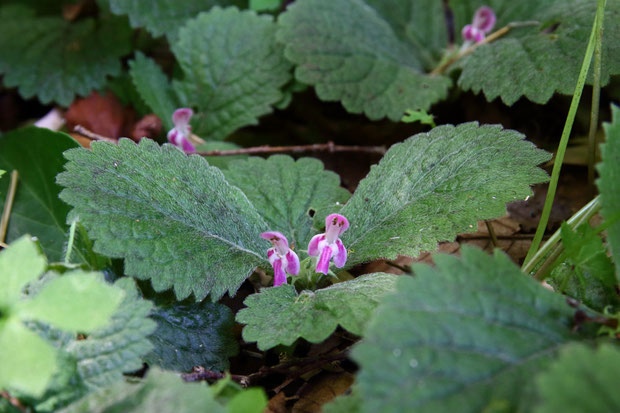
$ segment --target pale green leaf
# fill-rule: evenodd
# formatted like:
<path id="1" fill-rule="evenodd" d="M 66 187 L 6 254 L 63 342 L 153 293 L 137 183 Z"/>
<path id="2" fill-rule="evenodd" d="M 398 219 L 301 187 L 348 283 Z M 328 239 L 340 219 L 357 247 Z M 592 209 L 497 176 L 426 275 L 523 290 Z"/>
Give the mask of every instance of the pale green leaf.
<path id="1" fill-rule="evenodd" d="M 103 0 L 108 3 L 113 13 L 128 16 L 133 27 L 144 27 L 155 36 L 160 36 L 165 35 L 169 38 L 176 38 L 179 29 L 190 19 L 196 16 L 201 12 L 206 11 L 216 5 L 231 5 L 235 4 L 240 6 L 243 2 L 239 0 L 185 0 L 181 1 L 175 0 Z"/>
<path id="2" fill-rule="evenodd" d="M 14 389 L 35 396 L 41 395 L 45 390 L 57 366 L 55 353 L 54 349 L 35 333 L 30 331 L 15 317 L 0 319 L 0 367 L 0 389 Z"/>
<path id="3" fill-rule="evenodd" d="M 597 167 L 599 172 L 600 177 L 597 181 L 597 185 L 599 189 L 601 202 L 601 215 L 608 221 L 613 219 L 617 220 L 607 230 L 607 239 L 615 262 L 616 274 L 617 279 L 620 280 L 620 108 L 612 105 L 613 122 L 605 124 L 604 127 L 606 134 L 606 143 L 601 145 L 602 161 Z"/>
<path id="4" fill-rule="evenodd" d="M 142 139 L 139 145 L 122 138 L 117 145 L 97 141 L 91 145 L 92 150 L 77 149 L 67 152 L 66 171 L 58 176 L 58 182 L 65 187 L 60 196 L 65 201 L 75 207 L 73 214 L 78 216 L 95 241 L 95 251 L 112 257 L 125 258 L 125 274 L 141 279 L 150 279 L 156 292 L 173 287 L 177 298 L 182 299 L 193 293 L 198 301 L 210 293 L 213 300 L 219 299 L 227 290 L 232 295 L 259 264 L 267 265 L 265 248 L 259 234 L 269 228 L 241 190 L 228 184 L 219 169 L 209 166 L 205 160 L 195 155 L 188 157 L 172 145 L 159 146 L 151 140 Z"/>
<path id="5" fill-rule="evenodd" d="M 264 390 L 260 388 L 252 388 L 240 392 L 236 395 L 227 403 L 226 408 L 227 413 L 263 413 L 267 405 L 268 401 Z"/>
<path id="6" fill-rule="evenodd" d="M 620 411 L 620 394 L 617 390 L 617 385 L 620 380 L 620 373 L 618 369 L 620 362 L 620 352 L 614 344 L 603 344 L 596 350 L 590 348 L 583 344 L 572 344 L 562 349 L 559 358 L 551 365 L 549 369 L 536 377 L 536 384 L 539 391 L 541 401 L 534 411 L 536 413 L 583 413 L 603 413 Z"/>
<path id="7" fill-rule="evenodd" d="M 279 344 L 290 345 L 300 337 L 315 343 L 325 340 L 339 325 L 354 334 L 361 335 L 379 300 L 394 287 L 396 276 L 383 273 L 374 273 L 365 275 L 350 281 L 342 282 L 326 288 L 314 291 L 303 291 L 298 295 L 293 286 L 288 284 L 279 287 L 265 288 L 259 293 L 251 295 L 243 302 L 247 307 L 238 312 L 235 320 L 246 325 L 243 330 L 244 341 L 256 341 L 261 350 L 269 349 Z"/>
<path id="8" fill-rule="evenodd" d="M 24 319 L 33 319 L 47 323 L 63 330 L 79 332 L 91 332 L 106 325 L 124 297 L 122 290 L 113 287 L 105 282 L 97 273 L 85 272 L 81 270 L 76 270 L 56 278 L 45 284 L 43 288 L 32 298 L 21 302 L 15 314 Z"/>
<path id="9" fill-rule="evenodd" d="M 157 330 L 149 337 L 154 346 L 153 351 L 144 358 L 147 363 L 158 366 L 164 369 L 182 372 L 190 372 L 194 366 L 200 366 L 214 370 L 228 370 L 228 358 L 234 356 L 238 351 L 238 344 L 233 333 L 234 317 L 229 308 L 221 304 L 206 302 L 189 304 L 173 302 L 158 304 L 150 317 L 157 323 Z"/>
<path id="10" fill-rule="evenodd" d="M 501 405 L 514 412 L 517 404 L 531 402 L 532 376 L 546 367 L 562 345 L 581 336 L 571 331 L 575 309 L 568 305 L 564 296 L 550 291 L 524 274 L 499 250 L 493 257 L 479 250 L 463 246 L 461 259 L 447 255 L 434 255 L 435 267 L 420 264 L 414 265 L 414 277 L 399 277 L 393 293 L 385 296 L 366 330 L 364 340 L 353 350 L 353 357 L 361 366 L 358 382 L 364 412 L 480 412 Z"/>
<path id="11" fill-rule="evenodd" d="M 350 195 L 346 189 L 340 187 L 340 179 L 337 174 L 323 169 L 323 164 L 318 160 L 311 158 L 302 158 L 296 161 L 288 155 L 275 155 L 266 160 L 262 158 L 252 158 L 232 163 L 223 171 L 229 183 L 240 188 L 260 213 L 272 231 L 278 231 L 285 235 L 291 244 L 302 250 L 306 248 L 310 239 L 316 232 L 312 227 L 312 217 L 316 211 L 347 201 Z"/>
<path id="12" fill-rule="evenodd" d="M 503 0 L 488 1 L 456 0 L 450 4 L 455 12 L 455 32 L 459 33 L 464 25 L 470 23 L 476 8 L 484 4 L 491 6 L 496 10 L 498 18 L 496 29 L 512 22 L 534 21 L 538 24 L 514 28 L 506 35 L 491 43 L 478 48 L 462 62 L 462 73 L 458 81 L 460 87 L 477 93 L 482 90 L 489 102 L 499 96 L 505 104 L 511 105 L 523 96 L 536 103 L 546 103 L 555 92 L 569 95 L 573 94 L 594 19 L 597 2 L 586 0 L 521 1 Z M 605 13 L 602 49 L 602 85 L 607 85 L 611 74 L 620 74 L 620 1 L 608 1 Z"/>
<path id="13" fill-rule="evenodd" d="M 431 76 L 423 72 L 429 57 L 412 39 L 403 39 L 404 28 L 391 27 L 395 20 L 403 18 L 395 15 L 404 7 L 402 3 L 385 5 L 378 1 L 350 0 L 298 0 L 280 17 L 278 39 L 286 45 L 285 56 L 297 65 L 295 75 L 300 81 L 313 85 L 320 99 L 330 101 L 339 100 L 349 112 L 366 114 L 370 119 L 388 118 L 395 121 L 400 120 L 407 109 L 428 109 L 434 103 L 446 97 L 451 80 L 443 76 Z M 421 19 L 429 14 L 417 14 L 419 7 L 409 27 L 415 28 Z M 427 30 L 416 30 L 407 31 L 416 39 Z M 441 12 L 441 4 L 437 3 L 430 8 L 435 12 Z M 434 13 L 432 21 L 436 23 L 443 15 Z M 423 45 L 435 38 L 423 36 Z"/>
<path id="14" fill-rule="evenodd" d="M 140 52 L 136 52 L 135 59 L 129 62 L 130 74 L 137 91 L 144 102 L 161 120 L 164 127 L 167 131 L 173 128 L 172 115 L 175 110 L 181 106 L 178 102 L 175 94 L 169 81 L 158 65 L 152 60 Z"/>
<path id="15" fill-rule="evenodd" d="M 360 183 L 352 198 L 339 213 L 347 217 L 351 225 L 341 238 L 349 251 L 348 267 L 378 258 L 394 259 L 399 254 L 415 256 L 422 250 L 435 250 L 438 241 L 451 240 L 459 233 L 475 230 L 478 220 L 500 217 L 506 213 L 505 203 L 525 198 L 532 193 L 529 185 L 546 181 L 547 174 L 535 166 L 549 159 L 549 154 L 536 148 L 518 132 L 491 125 L 480 126 L 474 122 L 456 126 L 446 125 L 435 128 L 428 133 L 419 134 L 391 147 L 383 158 Z"/>
<path id="16" fill-rule="evenodd" d="M 57 197 L 61 189 L 55 182 L 55 176 L 63 170 L 63 162 L 62 153 L 71 148 L 77 147 L 80 145 L 66 134 L 34 127 L 25 127 L 0 136 L 0 169 L 18 170 L 18 185 L 7 230 L 6 241 L 11 242 L 26 234 L 37 237 L 43 250 L 51 261 L 61 261 L 64 257 L 64 245 L 68 228 L 65 222 L 70 208 Z M 0 180 L 0 204 L 4 203 L 10 182 L 7 178 Z M 80 262 L 86 261 L 83 257 L 77 254 L 73 257 Z"/>
<path id="17" fill-rule="evenodd" d="M 281 46 L 275 42 L 276 25 L 270 15 L 258 16 L 254 11 L 240 11 L 233 7 L 225 9 L 215 7 L 210 12 L 201 14 L 180 30 L 178 41 L 171 46 L 183 72 L 183 80 L 173 80 L 173 86 L 181 103 L 185 106 L 198 109 L 192 120 L 195 133 L 205 140 L 216 140 L 225 138 L 239 128 L 258 123 L 257 118 L 272 111 L 272 107 L 284 97 L 281 88 L 291 79 L 290 64 L 284 57 Z"/>
<path id="18" fill-rule="evenodd" d="M 203 382 L 191 383 L 186 383 L 176 374 L 161 371 L 157 369 L 150 369 L 146 379 L 137 383 L 130 383 L 120 382 L 113 386 L 90 395 L 59 411 L 63 413 L 135 413 L 158 412 L 193 413 L 201 412 L 218 413 L 223 413 L 227 410 L 218 403 L 208 386 Z"/>
<path id="19" fill-rule="evenodd" d="M 0 178 L 7 172 L 5 171 L 0 169 Z"/>
<path id="20" fill-rule="evenodd" d="M 119 58 L 129 52 L 131 31 L 124 19 L 100 19 L 96 21 L 91 18 L 81 19 L 76 22 L 70 22 L 59 16 L 36 16 L 34 10 L 23 4 L 0 6 L 0 73 L 4 73 L 3 82 L 7 87 L 17 87 L 21 95 L 25 98 L 36 96 L 43 103 L 56 102 L 67 107 L 73 100 L 75 95 L 86 96 L 93 90 L 105 86 L 106 76 L 119 74 L 121 67 Z"/>
<path id="21" fill-rule="evenodd" d="M 46 258 L 41 254 L 35 243 L 26 235 L 11 243 L 8 248 L 3 249 L 0 253 L 0 318 L 2 315 L 2 309 L 8 309 L 22 297 L 22 291 L 27 284 L 41 276 L 46 268 L 47 262 Z"/>

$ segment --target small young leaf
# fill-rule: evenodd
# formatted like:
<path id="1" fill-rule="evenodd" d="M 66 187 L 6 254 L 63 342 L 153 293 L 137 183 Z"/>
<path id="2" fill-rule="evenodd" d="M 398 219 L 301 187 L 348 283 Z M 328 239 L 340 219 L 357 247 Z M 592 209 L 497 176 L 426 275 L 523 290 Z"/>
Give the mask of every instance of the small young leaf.
<path id="1" fill-rule="evenodd" d="M 172 114 L 180 105 L 169 81 L 158 65 L 151 59 L 145 56 L 141 52 L 137 52 L 134 60 L 129 62 L 131 76 L 136 89 L 143 100 L 160 119 L 166 130 L 171 130 L 174 126 L 172 120 Z"/>
<path id="2" fill-rule="evenodd" d="M 539 23 L 514 28 L 506 35 L 491 43 L 478 48 L 462 62 L 463 71 L 458 81 L 459 86 L 466 90 L 470 89 L 477 93 L 482 90 L 489 102 L 499 96 L 505 104 L 511 105 L 523 96 L 536 103 L 546 103 L 555 92 L 571 95 L 574 90 L 594 19 L 597 3 L 587 0 L 533 1 L 521 1 L 501 0 L 491 2 L 498 19 L 496 29 L 513 22 L 535 21 Z M 620 26 L 618 16 L 620 12 L 620 2 L 610 1 L 606 5 L 602 47 L 602 85 L 608 84 L 610 75 L 620 73 Z M 456 32 L 460 33 L 463 26 L 470 22 L 476 8 L 484 3 L 470 0 L 458 0 L 450 3 L 455 12 Z"/>
<path id="3" fill-rule="evenodd" d="M 55 350 L 35 333 L 29 330 L 15 317 L 11 317 L 7 320 L 0 320 L 0 367 L 0 389 L 14 389 L 35 396 L 40 396 L 46 388 L 57 366 Z"/>
<path id="4" fill-rule="evenodd" d="M 252 158 L 231 163 L 227 170 L 223 171 L 229 183 L 240 188 L 264 218 L 270 230 L 282 232 L 296 249 L 305 249 L 310 239 L 316 232 L 312 227 L 312 217 L 308 214 L 311 210 L 316 211 L 339 203 L 344 204 L 351 194 L 345 189 L 340 187 L 340 178 L 334 172 L 324 171 L 322 162 L 311 158 L 302 158 L 296 161 L 289 156 L 275 155 L 266 160 L 262 158 Z"/>
<path id="5" fill-rule="evenodd" d="M 77 22 L 69 22 L 61 17 L 36 17 L 34 10 L 24 5 L 15 5 L 9 4 L 0 8 L 0 73 L 4 73 L 3 83 L 9 87 L 19 87 L 20 94 L 26 99 L 36 95 L 42 103 L 56 102 L 67 107 L 71 103 L 76 95 L 85 96 L 93 90 L 105 85 L 106 76 L 119 74 L 121 67 L 119 58 L 129 52 L 131 31 L 124 19 L 83 19 Z"/>
<path id="6" fill-rule="evenodd" d="M 68 228 L 65 222 L 70 208 L 57 197 L 61 189 L 55 182 L 55 176 L 63 170 L 62 152 L 80 145 L 66 134 L 34 127 L 25 127 L 0 136 L 0 168 L 18 171 L 18 185 L 7 232 L 7 241 L 11 242 L 26 234 L 37 237 L 43 250 L 51 261 L 61 261 L 64 256 L 64 245 Z M 11 180 L 6 177 L 0 181 L 0 204 L 4 204 Z M 76 253 L 73 258 L 79 262 L 85 262 L 85 258 Z"/>
<path id="7" fill-rule="evenodd" d="M 541 400 L 533 413 L 579 413 L 583 412 L 594 413 L 620 412 L 620 394 L 617 390 L 617 384 L 620 380 L 620 375 L 617 368 L 620 363 L 620 352 L 617 347 L 610 344 L 603 344 L 596 350 L 590 348 L 583 344 L 571 344 L 561 350 L 559 358 L 551 364 L 550 368 L 536 377 L 536 383 Z"/>
<path id="8" fill-rule="evenodd" d="M 263 389 L 254 387 L 238 393 L 227 403 L 226 409 L 227 413 L 260 413 L 264 412 L 268 402 L 267 398 Z"/>
<path id="9" fill-rule="evenodd" d="M 374 120 L 386 117 L 395 121 L 400 120 L 407 108 L 428 109 L 434 103 L 446 97 L 451 81 L 448 77 L 427 75 L 424 71 L 428 54 L 416 41 L 421 40 L 424 44 L 435 41 L 430 36 L 420 39 L 404 39 L 401 32 L 392 27 L 394 15 L 384 16 L 386 9 L 399 9 L 400 4 L 411 3 L 402 1 L 396 8 L 392 3 L 387 7 L 378 1 L 361 0 L 297 0 L 279 19 L 278 39 L 286 45 L 285 56 L 297 65 L 295 75 L 301 82 L 314 85 L 319 98 L 330 101 L 339 100 L 350 113 L 362 113 Z M 443 17 L 440 2 L 430 8 L 437 14 L 430 13 L 432 23 Z M 411 23 L 409 32 L 414 37 L 418 36 L 417 25 Z M 413 18 L 415 22 L 423 15 L 418 15 Z"/>
<path id="10" fill-rule="evenodd" d="M 28 236 L 24 236 L 10 244 L 10 248 L 6 248 L 0 251 L 0 286 L 0 308 L 7 309 L 22 298 L 22 291 L 27 284 L 40 276 L 46 268 L 47 262 L 45 258 L 39 251 L 35 243 Z"/>
<path id="11" fill-rule="evenodd" d="M 208 302 L 185 304 L 175 302 L 157 305 L 151 317 L 159 325 L 149 340 L 154 344 L 154 350 L 145 357 L 145 361 L 151 365 L 156 365 L 164 369 L 182 372 L 190 372 L 194 366 L 200 366 L 214 370 L 226 370 L 228 366 L 228 358 L 235 355 L 238 350 L 238 343 L 233 335 L 234 317 L 229 308 L 221 304 Z"/>
<path id="12" fill-rule="evenodd" d="M 525 198 L 532 193 L 529 185 L 545 181 L 548 175 L 535 166 L 549 159 L 550 154 L 537 149 L 518 132 L 488 125 L 480 126 L 474 122 L 456 126 L 446 125 L 435 128 L 428 133 L 419 134 L 391 147 L 378 165 L 373 167 L 367 177 L 361 181 L 354 195 L 339 213 L 347 217 L 352 226 L 342 235 L 342 241 L 349 251 L 348 267 L 378 258 L 394 259 L 399 254 L 415 256 L 422 250 L 434 250 L 438 241 L 453 239 L 458 233 L 475 230 L 477 221 L 504 215 L 506 202 Z"/>
<path id="13" fill-rule="evenodd" d="M 92 151 L 77 149 L 66 152 L 66 172 L 60 174 L 56 180 L 65 188 L 60 195 L 63 200 L 75 207 L 73 214 L 78 216 L 95 241 L 94 249 L 102 254 L 125 259 L 125 274 L 141 279 L 151 279 L 154 289 L 159 292 L 173 287 L 177 298 L 182 299 L 193 293 L 198 301 L 210 294 L 215 301 L 227 291 L 232 295 L 259 264 L 267 266 L 264 244 L 259 234 L 267 230 L 267 226 L 256 210 L 240 190 L 228 184 L 219 169 L 210 166 L 199 156 L 187 156 L 172 145 L 159 146 L 149 139 L 142 139 L 139 146 L 127 139 L 121 139 L 118 145 L 95 141 L 91 146 Z"/>
<path id="14" fill-rule="evenodd" d="M 615 263 L 617 280 L 620 280 L 620 108 L 612 105 L 613 122 L 605 124 L 604 127 L 606 134 L 606 143 L 601 145 L 602 161 L 598 166 L 600 178 L 596 181 L 600 192 L 601 206 L 601 215 L 607 220 L 617 220 L 607 229 L 607 238 Z"/>
<path id="15" fill-rule="evenodd" d="M 76 270 L 48 282 L 32 299 L 24 300 L 16 311 L 17 315 L 24 319 L 35 319 L 52 325 L 63 330 L 78 332 L 90 332 L 107 324 L 111 316 L 125 296 L 122 291 L 107 284 L 101 279 L 97 277 L 98 273 L 88 273 L 80 270 Z"/>
<path id="16" fill-rule="evenodd" d="M 551 292 L 524 274 L 500 251 L 492 257 L 479 250 L 462 246 L 462 258 L 439 254 L 434 256 L 436 268 L 420 264 L 414 266 L 415 277 L 399 277 L 392 294 L 385 296 L 368 326 L 364 339 L 353 351 L 353 357 L 361 366 L 358 382 L 364 412 L 370 412 L 479 412 L 499 402 L 514 407 L 529 390 L 533 374 L 544 369 L 564 343 L 580 338 L 570 330 L 574 312 L 562 295 Z"/>
<path id="17" fill-rule="evenodd" d="M 256 341 L 261 350 L 269 349 L 279 344 L 290 345 L 300 337 L 312 342 L 320 342 L 326 339 L 339 325 L 356 335 L 361 335 L 367 322 L 382 296 L 393 289 L 396 276 L 383 273 L 366 274 L 358 278 L 315 291 L 304 291 L 298 295 L 293 286 L 288 284 L 278 287 L 264 289 L 259 293 L 249 296 L 244 303 L 247 307 L 237 313 L 237 321 L 246 325 L 243 330 L 244 341 Z"/>
<path id="18" fill-rule="evenodd" d="M 128 15 L 132 26 L 135 27 L 145 27 L 154 37 L 165 35 L 170 39 L 175 39 L 178 34 L 178 30 L 190 19 L 196 16 L 201 12 L 206 11 L 216 5 L 237 5 L 241 6 L 242 1 L 238 0 L 186 0 L 182 1 L 160 0 L 103 0 L 108 3 L 113 13 L 121 15 Z"/>
<path id="19" fill-rule="evenodd" d="M 240 11 L 235 8 L 222 9 L 216 6 L 208 13 L 201 14 L 180 30 L 178 41 L 172 45 L 172 49 L 184 73 L 183 80 L 172 83 L 182 105 L 199 109 L 192 120 L 195 133 L 205 140 L 218 140 L 223 139 L 240 127 L 256 124 L 257 118 L 272 111 L 272 106 L 280 101 L 283 96 L 281 89 L 291 78 L 290 63 L 284 58 L 281 47 L 275 40 L 276 25 L 270 15 L 257 16 L 253 11 Z"/>

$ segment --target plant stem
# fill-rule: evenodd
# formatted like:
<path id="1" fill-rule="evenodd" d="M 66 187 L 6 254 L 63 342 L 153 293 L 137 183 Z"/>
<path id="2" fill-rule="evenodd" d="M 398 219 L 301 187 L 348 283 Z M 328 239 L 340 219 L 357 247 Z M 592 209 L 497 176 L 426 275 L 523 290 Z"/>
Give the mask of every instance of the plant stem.
<path id="1" fill-rule="evenodd" d="M 69 238 L 66 251 L 64 262 L 65 265 L 69 265 L 71 257 L 72 253 L 75 236 L 77 223 L 77 219 L 74 219 L 71 224 L 69 234 Z"/>
<path id="2" fill-rule="evenodd" d="M 577 83 L 556 155 L 549 184 L 547 195 L 540 220 L 533 240 L 527 255 L 524 261 L 523 268 L 530 262 L 538 250 L 548 222 L 559 179 L 560 172 L 568 142 L 587 76 L 594 50 L 594 45 L 596 36 L 596 32 L 599 27 L 598 21 L 602 20 L 606 0 L 599 0 L 595 19 Z"/>
<path id="3" fill-rule="evenodd" d="M 602 65 L 602 41 L 604 16 L 601 16 L 600 20 L 597 20 L 597 30 L 595 47 L 594 52 L 593 81 L 592 98 L 590 118 L 590 123 L 588 137 L 588 184 L 591 192 L 595 193 L 594 186 L 595 167 L 596 155 L 596 133 L 598 129 L 600 98 L 601 67 Z"/>
<path id="4" fill-rule="evenodd" d="M 547 241 L 540 250 L 537 251 L 530 261 L 523 265 L 522 271 L 527 274 L 531 272 L 542 259 L 549 255 L 561 238 L 561 231 L 559 228 Z M 589 221 L 600 209 L 600 200 L 598 196 L 583 207 L 566 222 L 573 230 L 583 223 Z"/>
<path id="5" fill-rule="evenodd" d="M 2 215 L 0 219 L 0 243 L 4 243 L 11 213 L 18 182 L 18 170 L 12 170 L 9 188 L 3 210 Z"/>
<path id="6" fill-rule="evenodd" d="M 494 248 L 498 248 L 498 240 L 495 232 L 490 221 L 486 220 L 485 219 L 485 224 L 487 228 L 492 244 Z"/>

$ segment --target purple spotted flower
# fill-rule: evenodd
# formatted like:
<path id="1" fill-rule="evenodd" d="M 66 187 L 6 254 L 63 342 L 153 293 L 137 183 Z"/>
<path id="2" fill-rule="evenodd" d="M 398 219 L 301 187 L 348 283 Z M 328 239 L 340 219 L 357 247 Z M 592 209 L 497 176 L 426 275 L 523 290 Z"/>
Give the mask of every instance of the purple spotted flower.
<path id="1" fill-rule="evenodd" d="M 172 118 L 175 127 L 169 131 L 167 135 L 168 140 L 174 145 L 180 148 L 185 152 L 194 152 L 196 147 L 190 142 L 189 138 L 191 134 L 191 126 L 188 124 L 193 113 L 192 109 L 188 108 L 179 108 L 173 113 Z"/>
<path id="2" fill-rule="evenodd" d="M 298 275 L 300 268 L 300 263 L 297 254 L 289 248 L 288 241 L 284 235 L 279 232 L 274 231 L 271 231 L 260 234 L 261 237 L 271 242 L 273 247 L 267 250 L 268 259 L 274 270 L 274 286 L 279 286 L 287 283 L 287 278 L 286 273 L 293 275 Z"/>
<path id="3" fill-rule="evenodd" d="M 462 35 L 465 41 L 471 43 L 478 43 L 484 40 L 486 34 L 490 32 L 494 26 L 496 21 L 496 17 L 494 12 L 489 6 L 481 6 L 475 13 L 472 24 L 465 25 L 462 30 Z"/>
<path id="4" fill-rule="evenodd" d="M 316 272 L 320 273 L 327 274 L 329 270 L 329 264 L 332 257 L 336 267 L 340 268 L 345 265 L 347 258 L 347 251 L 339 237 L 343 233 L 348 229 L 349 225 L 347 218 L 339 214 L 332 214 L 326 217 L 326 229 L 325 233 L 314 236 L 311 240 L 308 247 L 308 254 L 311 256 L 320 256 L 316 268 Z"/>

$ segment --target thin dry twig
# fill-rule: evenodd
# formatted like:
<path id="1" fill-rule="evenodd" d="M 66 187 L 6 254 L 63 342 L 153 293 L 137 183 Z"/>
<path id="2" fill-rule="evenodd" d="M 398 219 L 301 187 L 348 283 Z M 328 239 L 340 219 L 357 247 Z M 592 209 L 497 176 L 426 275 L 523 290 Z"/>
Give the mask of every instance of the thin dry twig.
<path id="1" fill-rule="evenodd" d="M 3 210 L 0 220 L 0 243 L 4 244 L 5 239 L 9 221 L 15 196 L 16 191 L 18 182 L 18 175 L 19 175 L 17 170 L 13 170 L 11 174 L 9 188 Z"/>
<path id="2" fill-rule="evenodd" d="M 10 396 L 8 392 L 4 391 L 0 391 L 0 397 L 7 399 L 9 403 L 15 407 L 19 410 L 24 413 L 28 411 L 27 409 L 17 398 Z"/>
<path id="3" fill-rule="evenodd" d="M 197 154 L 203 156 L 224 156 L 241 155 L 258 154 L 281 153 L 314 152 L 324 151 L 329 152 L 353 152 L 374 153 L 382 155 L 386 152 L 386 146 L 379 146 L 337 145 L 330 141 L 323 144 L 296 145 L 290 146 L 273 146 L 265 145 L 254 147 L 226 150 L 218 150 L 191 152 L 187 153 Z M 97 134 L 80 125 L 76 125 L 73 131 L 87 138 L 93 140 L 98 140 L 116 143 L 116 140 Z"/>

